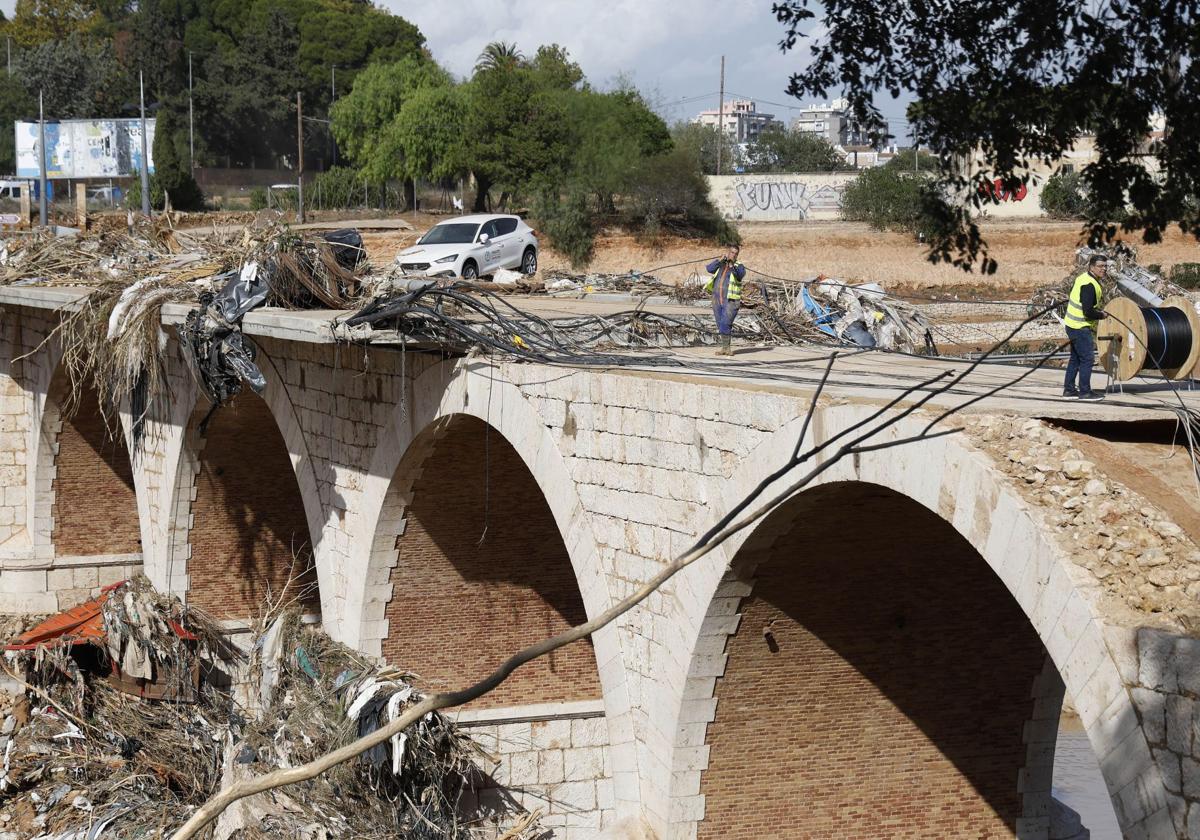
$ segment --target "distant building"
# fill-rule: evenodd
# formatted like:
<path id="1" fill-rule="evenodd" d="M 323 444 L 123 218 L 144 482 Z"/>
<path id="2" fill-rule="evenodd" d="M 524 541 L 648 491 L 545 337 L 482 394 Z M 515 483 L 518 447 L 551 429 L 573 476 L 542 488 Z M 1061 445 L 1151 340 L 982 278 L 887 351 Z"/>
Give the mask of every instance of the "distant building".
<path id="1" fill-rule="evenodd" d="M 870 147 L 868 132 L 853 119 L 847 99 L 838 99 L 829 104 L 811 104 L 793 120 L 791 129 L 820 137 L 835 146 L 848 147 Z M 884 132 L 888 131 L 885 123 Z"/>
<path id="2" fill-rule="evenodd" d="M 702 111 L 693 121 L 699 124 L 714 127 L 723 122 L 722 129 L 726 135 L 733 143 L 740 144 L 752 142 L 764 131 L 774 128 L 783 129 L 783 123 L 775 119 L 775 115 L 758 111 L 755 102 L 750 100 L 732 100 L 724 105 L 723 115 L 716 109 Z"/>

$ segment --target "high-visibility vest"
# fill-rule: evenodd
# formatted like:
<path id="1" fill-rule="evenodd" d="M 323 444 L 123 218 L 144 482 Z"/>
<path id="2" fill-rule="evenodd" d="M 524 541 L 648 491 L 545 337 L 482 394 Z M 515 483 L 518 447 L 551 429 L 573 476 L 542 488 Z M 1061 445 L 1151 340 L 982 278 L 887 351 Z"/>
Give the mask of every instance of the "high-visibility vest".
<path id="1" fill-rule="evenodd" d="M 1089 284 L 1094 286 L 1096 298 L 1096 306 L 1099 307 L 1103 292 L 1100 284 L 1089 272 L 1083 272 L 1075 279 L 1066 310 L 1064 321 L 1065 326 L 1075 329 L 1090 328 L 1094 330 L 1097 325 L 1097 321 L 1087 320 L 1084 316 L 1082 301 L 1082 289 Z"/>
<path id="2" fill-rule="evenodd" d="M 728 300 L 740 300 L 742 296 L 742 281 L 738 279 L 735 273 L 735 269 L 743 266 L 742 262 L 738 261 L 729 266 L 721 265 L 712 275 L 709 282 L 706 285 L 706 292 L 712 293 L 718 282 L 723 271 L 727 271 L 729 276 L 729 283 L 727 297 Z"/>

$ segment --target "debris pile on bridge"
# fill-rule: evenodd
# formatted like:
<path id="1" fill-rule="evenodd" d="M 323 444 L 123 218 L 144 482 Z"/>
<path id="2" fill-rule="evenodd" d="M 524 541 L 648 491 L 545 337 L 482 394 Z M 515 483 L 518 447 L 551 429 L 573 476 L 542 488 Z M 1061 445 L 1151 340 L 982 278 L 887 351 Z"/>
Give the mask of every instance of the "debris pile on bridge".
<path id="1" fill-rule="evenodd" d="M 213 621 L 139 579 L 108 588 L 97 600 L 52 618 L 24 634 L 7 648 L 7 668 L 19 671 L 25 688 L 10 700 L 0 736 L 0 837 L 40 837 L 48 839 L 167 837 L 217 790 L 236 781 L 309 761 L 379 727 L 422 698 L 410 673 L 374 665 L 300 620 L 297 611 L 285 610 L 260 631 L 248 659 L 230 646 Z M 397 738 L 310 781 L 242 800 L 221 817 L 212 836 L 221 840 L 285 837 L 318 838 L 468 838 L 481 821 L 506 822 L 511 813 L 461 814 L 461 797 L 477 778 L 481 750 L 445 717 L 432 712 Z"/>
<path id="2" fill-rule="evenodd" d="M 509 299 L 475 287 L 456 283 L 446 286 L 422 282 L 399 287 L 385 287 L 364 308 L 335 326 L 336 337 L 366 343 L 409 343 L 422 346 L 505 354 L 528 360 L 552 363 L 615 365 L 620 364 L 680 364 L 677 359 L 645 353 L 636 356 L 615 354 L 607 351 L 645 350 L 713 343 L 715 334 L 710 314 L 698 312 L 694 315 L 668 315 L 638 308 L 612 314 L 545 319 L 522 310 Z M 735 335 L 749 339 L 761 336 L 754 321 L 748 318 L 735 326 Z"/>
<path id="3" fill-rule="evenodd" d="M 360 235 L 351 229 L 307 237 L 272 224 L 244 228 L 234 233 L 181 232 L 159 224 L 143 224 L 134 233 L 106 232 L 64 238 L 38 232 L 11 241 L 0 250 L 0 285 L 73 287 L 90 290 L 88 296 L 63 318 L 60 331 L 65 363 L 74 389 L 86 381 L 96 388 L 104 408 L 111 413 L 130 394 L 150 399 L 164 392 L 162 353 L 166 343 L 161 326 L 161 307 L 167 303 L 196 303 L 202 310 L 195 320 L 192 345 L 204 353 L 197 365 L 217 369 L 212 379 L 219 379 L 225 357 L 236 355 L 238 324 L 209 304 L 240 286 L 240 301 L 292 309 L 351 308 L 362 296 L 367 265 Z M 253 362 L 253 351 L 242 344 L 242 361 Z"/>

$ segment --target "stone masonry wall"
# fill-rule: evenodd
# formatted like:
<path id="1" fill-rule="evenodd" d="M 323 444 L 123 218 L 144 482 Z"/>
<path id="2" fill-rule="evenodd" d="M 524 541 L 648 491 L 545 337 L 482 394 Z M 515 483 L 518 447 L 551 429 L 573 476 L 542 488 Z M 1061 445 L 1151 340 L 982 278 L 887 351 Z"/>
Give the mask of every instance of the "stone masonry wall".
<path id="1" fill-rule="evenodd" d="M 614 823 L 616 815 L 607 724 L 603 716 L 558 714 L 548 719 L 521 720 L 510 717 L 494 723 L 485 716 L 473 718 L 470 712 L 460 715 L 460 724 L 479 745 L 499 760 L 489 768 L 489 779 L 475 793 L 468 806 L 478 803 L 486 808 L 489 803 L 507 798 L 513 799 L 527 811 L 541 810 L 544 815 L 539 824 L 561 840 L 589 840 Z"/>
<path id="2" fill-rule="evenodd" d="M 384 502 L 399 458 L 430 421 L 443 414 L 467 411 L 501 429 L 543 486 L 566 546 L 589 614 L 631 591 L 711 524 L 790 449 L 796 421 L 807 405 L 805 394 L 768 387 L 705 383 L 681 374 L 556 372 L 532 365 L 490 365 L 479 359 L 441 362 L 431 355 L 262 339 L 260 361 L 268 381 L 267 405 L 286 446 L 316 548 L 324 621 L 331 633 L 377 656 L 389 631 L 386 610 L 392 596 L 387 559 L 404 524 Z M 1140 688 L 1161 695 L 1180 722 L 1180 699 L 1193 700 L 1178 680 L 1177 658 L 1167 657 L 1162 685 L 1152 686 L 1126 613 L 1109 612 L 1111 599 L 1095 580 L 1080 576 L 1064 547 L 975 444 L 962 436 L 853 460 L 830 474 L 895 487 L 943 516 L 985 556 L 1041 635 L 1074 696 L 1126 825 L 1147 837 L 1186 836 L 1190 798 L 1172 792 L 1129 695 Z M 643 818 L 662 837 L 685 835 L 703 801 L 677 785 L 707 767 L 703 746 L 677 741 L 680 725 L 700 720 L 710 706 L 715 677 L 703 675 L 724 655 L 707 634 L 716 602 L 737 604 L 745 593 L 725 591 L 718 585 L 736 542 L 697 563 L 595 640 L 608 730 L 614 812 L 620 817 Z M 136 474 L 144 530 L 154 534 L 147 570 L 162 581 L 183 557 L 178 539 L 194 518 L 180 448 L 190 406 L 171 405 L 160 417 L 163 433 L 147 449 Z M 10 578 L 10 570 L 53 558 L 35 558 L 29 533 L 12 533 L 5 550 L 26 540 L 30 547 L 3 557 L 0 592 L 5 598 L 31 583 Z M 818 439 L 859 416 L 852 405 L 821 408 L 810 432 Z M 32 524 L 33 498 L 49 479 L 24 477 L 22 523 Z M 1179 628 L 1161 627 L 1172 646 L 1188 641 Z M 152 501 L 142 499 L 143 488 L 155 488 Z"/>

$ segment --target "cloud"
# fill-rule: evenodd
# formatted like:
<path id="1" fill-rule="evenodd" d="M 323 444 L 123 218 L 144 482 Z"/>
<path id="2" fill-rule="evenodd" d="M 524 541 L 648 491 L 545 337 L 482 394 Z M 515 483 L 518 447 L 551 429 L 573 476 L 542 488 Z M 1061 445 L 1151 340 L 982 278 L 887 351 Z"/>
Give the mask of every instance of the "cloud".
<path id="1" fill-rule="evenodd" d="M 469 75 L 482 48 L 491 41 L 515 42 L 528 55 L 541 44 L 557 43 L 565 47 L 593 84 L 604 86 L 619 75 L 631 77 L 642 89 L 659 92 L 666 101 L 712 93 L 715 107 L 720 55 L 727 56 L 727 87 L 757 96 L 782 99 L 789 72 L 797 67 L 798 52 L 783 58 L 776 46 L 783 32 L 763 0 L 729 0 L 720 4 L 705 0 L 443 0 L 439 3 L 411 0 L 383 0 L 381 5 L 415 23 L 425 35 L 434 57 L 455 74 Z"/>

